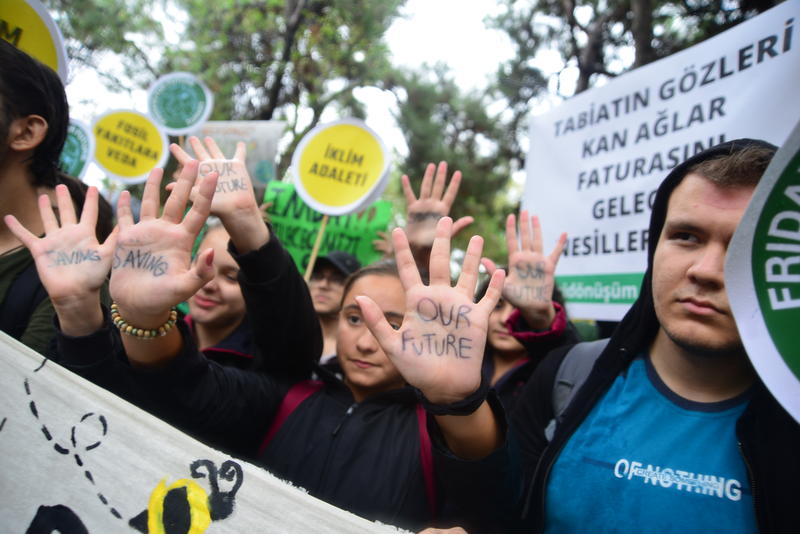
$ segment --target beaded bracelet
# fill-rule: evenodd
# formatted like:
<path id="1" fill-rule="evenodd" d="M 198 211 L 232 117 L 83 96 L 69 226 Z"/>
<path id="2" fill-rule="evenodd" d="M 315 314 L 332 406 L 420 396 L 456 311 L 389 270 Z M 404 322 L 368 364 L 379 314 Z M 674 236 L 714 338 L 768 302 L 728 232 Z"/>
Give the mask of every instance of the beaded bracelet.
<path id="1" fill-rule="evenodd" d="M 117 304 L 113 302 L 110 308 L 112 322 L 122 333 L 142 339 L 152 339 L 166 335 L 174 326 L 177 320 L 177 312 L 174 306 L 171 310 L 168 319 L 164 324 L 157 328 L 151 329 L 145 329 L 136 327 L 130 324 L 122 318 L 119 312 Z"/>

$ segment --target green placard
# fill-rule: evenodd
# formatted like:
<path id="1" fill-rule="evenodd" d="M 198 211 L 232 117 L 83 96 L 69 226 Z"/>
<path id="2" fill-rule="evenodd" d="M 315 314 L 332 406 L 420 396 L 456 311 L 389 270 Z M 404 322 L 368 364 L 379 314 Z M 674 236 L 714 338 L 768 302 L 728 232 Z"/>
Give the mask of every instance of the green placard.
<path id="1" fill-rule="evenodd" d="M 264 201 L 273 203 L 267 211 L 277 236 L 293 257 L 300 271 L 304 271 L 318 233 L 323 215 L 307 206 L 296 192 L 292 184 L 285 182 L 270 182 L 265 192 Z M 331 250 L 341 250 L 354 255 L 363 266 L 381 259 L 381 253 L 375 251 L 372 242 L 380 237 L 376 233 L 387 230 L 392 213 L 392 205 L 389 201 L 379 200 L 358 213 L 344 216 L 330 216 L 320 247 L 319 255 L 323 255 Z"/>
<path id="2" fill-rule="evenodd" d="M 557 276 L 556 281 L 566 300 L 570 303 L 613 304 L 631 305 L 638 297 L 644 273 L 616 273 L 610 274 L 576 275 Z"/>
<path id="3" fill-rule="evenodd" d="M 89 129 L 81 123 L 71 119 L 68 129 L 67 137 L 63 148 L 59 158 L 59 167 L 67 174 L 74 177 L 81 178 L 85 172 L 92 157 L 94 150 L 93 138 Z"/>
<path id="4" fill-rule="evenodd" d="M 800 325 L 800 151 L 792 157 L 773 187 L 759 216 L 753 238 L 751 267 L 754 287 L 767 330 L 776 348 L 795 377 L 800 381 L 800 345 L 796 330 Z"/>
<path id="5" fill-rule="evenodd" d="M 174 135 L 182 135 L 192 131 L 207 120 L 213 107 L 213 96 L 204 84 L 196 77 L 189 73 L 178 72 L 169 74 L 158 79 L 149 90 L 148 99 L 148 109 L 150 114 L 156 122 L 162 126 L 167 133 Z"/>

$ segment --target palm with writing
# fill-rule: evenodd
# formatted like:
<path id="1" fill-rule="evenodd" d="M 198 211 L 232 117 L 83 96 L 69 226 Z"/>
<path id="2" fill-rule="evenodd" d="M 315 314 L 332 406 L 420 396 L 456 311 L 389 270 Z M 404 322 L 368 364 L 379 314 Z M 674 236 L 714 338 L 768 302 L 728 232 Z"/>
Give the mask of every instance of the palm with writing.
<path id="1" fill-rule="evenodd" d="M 159 216 L 159 188 L 163 173 L 161 169 L 152 170 L 147 180 L 142 198 L 140 222 L 134 224 L 128 192 L 122 192 L 118 206 L 119 236 L 113 262 L 113 270 L 110 285 L 111 296 L 117 302 L 122 316 L 132 324 L 142 328 L 151 328 L 163 324 L 170 308 L 187 299 L 203 286 L 213 275 L 213 249 L 202 250 L 195 264 L 191 262 L 192 245 L 208 216 L 216 184 L 216 172 L 199 179 L 192 208 L 184 215 L 185 208 L 197 175 L 198 161 L 189 161 L 184 167 Z"/>
<path id="2" fill-rule="evenodd" d="M 461 180 L 461 171 L 455 171 L 447 185 L 447 162 L 440 162 L 437 168 L 432 162 L 428 164 L 423 176 L 418 199 L 415 195 L 407 175 L 402 175 L 402 183 L 407 205 L 407 222 L 405 231 L 410 245 L 413 250 L 428 248 L 432 245 L 436 234 L 436 224 L 438 220 L 449 214 L 459 189 Z M 465 216 L 455 221 L 452 226 L 452 237 L 456 235 L 475 220 L 470 216 Z"/>
<path id="3" fill-rule="evenodd" d="M 557 264 L 566 242 L 566 234 L 562 233 L 552 252 L 546 256 L 543 252 L 541 225 L 537 216 L 529 218 L 527 210 L 521 210 L 519 220 L 519 236 L 514 214 L 508 215 L 506 223 L 506 240 L 509 253 L 508 264 L 508 272 L 502 292 L 503 298 L 520 310 L 531 328 L 541 330 L 548 329 L 555 315 L 552 299 L 555 283 L 554 275 Z M 485 258 L 481 261 L 489 273 L 495 272 L 496 266 L 491 260 Z"/>
<path id="4" fill-rule="evenodd" d="M 421 390 L 430 401 L 436 403 L 448 403 L 462 400 L 479 388 L 481 380 L 481 367 L 485 344 L 489 314 L 499 300 L 505 272 L 498 269 L 493 275 L 485 296 L 476 304 L 473 300 L 483 242 L 481 237 L 475 236 L 470 240 L 457 284 L 452 288 L 450 278 L 450 245 L 453 223 L 449 217 L 444 217 L 437 222 L 430 262 L 430 285 L 423 285 L 403 229 L 394 229 L 392 236 L 401 281 L 406 293 L 406 310 L 400 330 L 393 330 L 376 304 L 366 296 L 356 297 L 366 324 L 406 381 Z"/>
<path id="5" fill-rule="evenodd" d="M 98 214 L 98 190 L 94 187 L 88 187 L 81 216 L 78 222 L 72 200 L 66 186 L 58 185 L 55 190 L 60 220 L 60 225 L 47 195 L 39 196 L 39 209 L 46 236 L 39 238 L 30 232 L 12 215 L 6 215 L 5 221 L 10 230 L 31 252 L 41 281 L 56 308 L 73 305 L 78 301 L 89 299 L 94 307 L 99 307 L 99 292 L 110 270 L 118 231 L 117 227 L 102 245 L 98 241 L 95 232 Z"/>
<path id="6" fill-rule="evenodd" d="M 246 167 L 246 146 L 244 142 L 238 142 L 233 158 L 227 159 L 214 140 L 210 137 L 206 137 L 203 144 L 197 137 L 191 136 L 188 140 L 199 161 L 198 173 L 201 178 L 214 171 L 219 175 L 210 213 L 221 218 L 240 212 L 251 212 L 258 207 L 254 193 L 251 179 Z M 184 166 L 194 159 L 176 144 L 171 144 L 170 150 L 179 163 Z M 198 190 L 196 185 L 192 190 L 190 198 L 193 202 Z M 171 189 L 175 184 L 170 184 Z"/>

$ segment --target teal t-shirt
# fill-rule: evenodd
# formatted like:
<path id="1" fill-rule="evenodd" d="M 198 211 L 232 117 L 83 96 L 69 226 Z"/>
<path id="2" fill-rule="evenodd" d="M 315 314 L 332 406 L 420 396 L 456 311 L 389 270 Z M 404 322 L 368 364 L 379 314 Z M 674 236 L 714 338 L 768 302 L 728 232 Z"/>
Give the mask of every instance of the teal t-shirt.
<path id="1" fill-rule="evenodd" d="M 569 440 L 558 457 L 549 475 L 546 494 L 546 532 L 715 533 L 737 534 L 757 531 L 754 506 L 745 463 L 739 450 L 735 432 L 736 421 L 745 409 L 749 398 L 747 394 L 720 403 L 701 403 L 689 401 L 676 395 L 661 380 L 646 356 L 634 360 L 625 373 L 621 374 Z"/>

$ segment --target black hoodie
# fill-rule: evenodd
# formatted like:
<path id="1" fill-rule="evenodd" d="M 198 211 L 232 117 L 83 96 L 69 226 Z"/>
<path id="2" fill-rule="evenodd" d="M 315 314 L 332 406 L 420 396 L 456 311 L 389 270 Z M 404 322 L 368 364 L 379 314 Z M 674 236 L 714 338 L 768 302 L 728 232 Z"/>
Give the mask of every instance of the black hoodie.
<path id="1" fill-rule="evenodd" d="M 652 210 L 649 230 L 648 267 L 644 276 L 639 297 L 620 323 L 583 386 L 563 415 L 563 420 L 549 444 L 543 431 L 553 417 L 552 394 L 556 371 L 570 347 L 556 349 L 539 366 L 523 392 L 511 417 L 510 437 L 504 448 L 495 452 L 483 462 L 460 466 L 471 471 L 471 476 L 481 478 L 483 495 L 502 495 L 499 499 L 485 500 L 483 510 L 474 520 L 479 527 L 476 532 L 497 531 L 539 532 L 543 530 L 545 490 L 550 471 L 560 451 L 594 406 L 637 355 L 648 348 L 659 328 L 652 296 L 652 266 L 655 249 L 665 220 L 669 197 L 691 167 L 708 159 L 737 152 L 749 145 L 776 149 L 763 141 L 741 139 L 720 144 L 697 154 L 672 170 L 659 187 Z M 800 480 L 800 427 L 782 408 L 761 382 L 757 381 L 750 403 L 738 421 L 736 431 L 740 449 L 749 474 L 760 532 L 796 532 L 800 525 L 800 508 L 797 504 L 797 485 Z M 460 469 L 450 456 L 447 471 Z M 515 464 L 518 453 L 522 467 L 521 471 L 508 467 Z M 464 499 L 472 508 L 476 503 L 464 491 Z M 490 476 L 491 469 L 504 475 Z M 588 493 L 587 498 L 604 498 Z"/>

